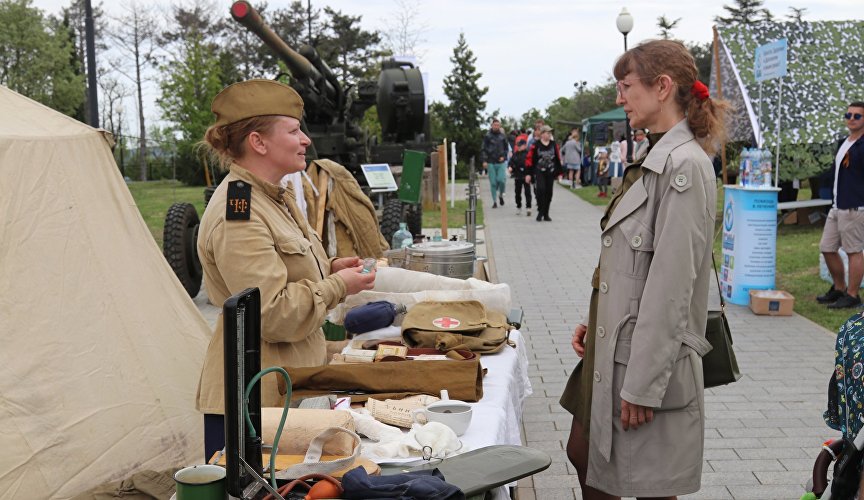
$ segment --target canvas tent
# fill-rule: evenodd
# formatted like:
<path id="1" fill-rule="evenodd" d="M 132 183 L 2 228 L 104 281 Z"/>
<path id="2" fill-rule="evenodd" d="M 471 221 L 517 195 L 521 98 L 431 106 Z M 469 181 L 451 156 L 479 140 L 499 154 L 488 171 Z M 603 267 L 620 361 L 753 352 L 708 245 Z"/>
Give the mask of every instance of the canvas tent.
<path id="1" fill-rule="evenodd" d="M 124 478 L 139 470 L 166 468 L 201 462 L 203 451 L 203 417 L 195 409 L 196 388 L 210 332 L 206 323 L 170 269 L 144 223 L 112 157 L 105 135 L 0 85 L 0 352 L 0 498 L 67 498 L 106 481 Z"/>
<path id="2" fill-rule="evenodd" d="M 730 125 L 730 140 L 759 143 L 760 134 L 764 134 L 764 145 L 773 148 L 777 143 L 776 116 L 780 112 L 778 80 L 770 80 L 762 83 L 762 94 L 760 100 L 759 85 L 754 76 L 755 48 L 783 38 L 787 39 L 788 51 L 787 75 L 783 79 L 782 111 L 780 132 L 781 144 L 802 144 L 834 142 L 845 130 L 842 115 L 850 101 L 864 99 L 864 21 L 778 22 L 763 21 L 749 26 L 741 25 L 717 26 L 719 46 L 719 67 L 723 99 L 730 100 L 734 110 Z M 716 76 L 718 69 L 716 62 L 712 60 L 710 86 L 712 95 L 717 96 Z"/>
<path id="3" fill-rule="evenodd" d="M 614 109 L 583 119 L 582 124 L 582 136 L 584 141 L 593 145 L 599 138 L 601 143 L 605 144 L 611 142 L 613 138 L 624 134 L 626 115 L 622 106 Z M 608 127 L 610 123 L 613 125 L 612 137 L 608 137 Z M 595 132 L 598 127 L 602 127 L 602 131 L 599 136 Z"/>

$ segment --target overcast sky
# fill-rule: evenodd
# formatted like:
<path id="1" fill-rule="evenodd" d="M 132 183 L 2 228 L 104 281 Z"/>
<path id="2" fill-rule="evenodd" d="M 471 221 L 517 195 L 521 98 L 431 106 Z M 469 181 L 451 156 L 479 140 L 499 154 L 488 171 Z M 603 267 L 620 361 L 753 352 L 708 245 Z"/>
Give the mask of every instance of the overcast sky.
<path id="1" fill-rule="evenodd" d="M 499 108 L 504 115 L 519 116 L 532 107 L 542 110 L 556 98 L 574 94 L 574 82 L 587 81 L 590 87 L 609 78 L 615 58 L 623 51 L 623 39 L 614 22 L 625 5 L 634 17 L 634 29 L 628 36 L 628 45 L 657 36 L 657 17 L 664 14 L 669 19 L 681 19 L 673 34 L 684 41 L 708 42 L 712 39 L 713 16 L 724 13 L 721 0 L 643 0 L 632 3 L 602 0 L 548 0 L 543 2 L 527 0 L 416 0 L 419 12 L 427 28 L 420 48 L 424 52 L 420 67 L 429 77 L 428 100 L 443 100 L 442 81 L 452 68 L 450 59 L 460 31 L 464 31 L 469 45 L 477 59 L 477 69 L 483 74 L 480 84 L 489 88 L 486 98 L 488 112 Z M 764 5 L 780 18 L 785 18 L 789 5 L 806 8 L 805 20 L 840 20 L 860 18 L 862 0 L 796 0 L 792 2 L 767 0 Z M 347 14 L 361 15 L 364 29 L 385 29 L 389 15 L 397 8 L 394 0 L 312 0 L 313 9 L 328 6 Z M 34 0 L 35 6 L 56 14 L 69 0 Z M 158 89 L 151 85 L 145 110 L 155 118 L 159 112 L 152 106 Z M 228 17 L 231 0 L 215 0 L 214 4 Z M 104 8 L 109 14 L 118 10 L 117 1 L 104 1 Z M 269 0 L 270 9 L 290 5 L 290 0 Z M 169 2 L 152 2 L 165 7 Z"/>

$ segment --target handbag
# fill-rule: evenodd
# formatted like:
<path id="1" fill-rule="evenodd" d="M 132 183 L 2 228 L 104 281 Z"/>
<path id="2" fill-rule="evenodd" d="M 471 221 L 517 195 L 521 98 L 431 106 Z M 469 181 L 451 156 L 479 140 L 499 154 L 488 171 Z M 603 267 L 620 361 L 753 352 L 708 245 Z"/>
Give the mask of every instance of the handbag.
<path id="1" fill-rule="evenodd" d="M 712 348 L 702 359 L 704 387 L 709 388 L 733 383 L 741 378 L 737 361 L 733 348 L 733 342 L 729 325 L 725 313 L 725 304 L 716 269 L 716 262 L 712 253 L 712 264 L 720 295 L 721 311 L 708 311 L 705 339 L 711 344 Z"/>

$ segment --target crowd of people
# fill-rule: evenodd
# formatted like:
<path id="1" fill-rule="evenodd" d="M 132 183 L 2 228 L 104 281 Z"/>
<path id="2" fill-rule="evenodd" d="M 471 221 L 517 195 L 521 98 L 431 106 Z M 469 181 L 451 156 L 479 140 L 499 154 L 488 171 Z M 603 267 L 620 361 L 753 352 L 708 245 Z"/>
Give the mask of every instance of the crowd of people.
<path id="1" fill-rule="evenodd" d="M 625 166 L 632 163 L 646 154 L 648 146 L 647 129 L 632 130 L 632 157 L 627 160 L 627 141 L 625 136 L 608 144 L 595 146 L 592 153 L 591 147 L 582 140 L 580 127 L 571 128 L 568 135 L 559 144 L 554 141 L 553 129 L 541 119 L 536 120 L 533 128 L 525 130 L 516 128 L 506 133 L 498 117 L 493 119 L 482 141 L 480 175 L 487 175 L 490 183 L 493 210 L 505 205 L 506 181 L 505 170 L 513 180 L 517 215 L 522 215 L 523 195 L 527 217 L 532 215 L 532 199 L 537 201 L 537 221 L 550 221 L 549 211 L 554 180 L 574 190 L 591 185 L 598 187 L 597 197 L 608 198 L 610 184 L 615 191 L 624 175 Z"/>

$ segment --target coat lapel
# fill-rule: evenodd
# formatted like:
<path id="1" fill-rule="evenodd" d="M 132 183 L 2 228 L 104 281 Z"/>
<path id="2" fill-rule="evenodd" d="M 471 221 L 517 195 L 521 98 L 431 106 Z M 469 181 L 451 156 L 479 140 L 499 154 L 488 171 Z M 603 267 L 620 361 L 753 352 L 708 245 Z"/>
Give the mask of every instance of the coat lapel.
<path id="1" fill-rule="evenodd" d="M 640 207 L 647 199 L 648 195 L 643 181 L 644 176 L 633 183 L 627 191 L 622 197 L 615 209 L 605 228 L 604 233 L 610 231 L 617 223 Z"/>

